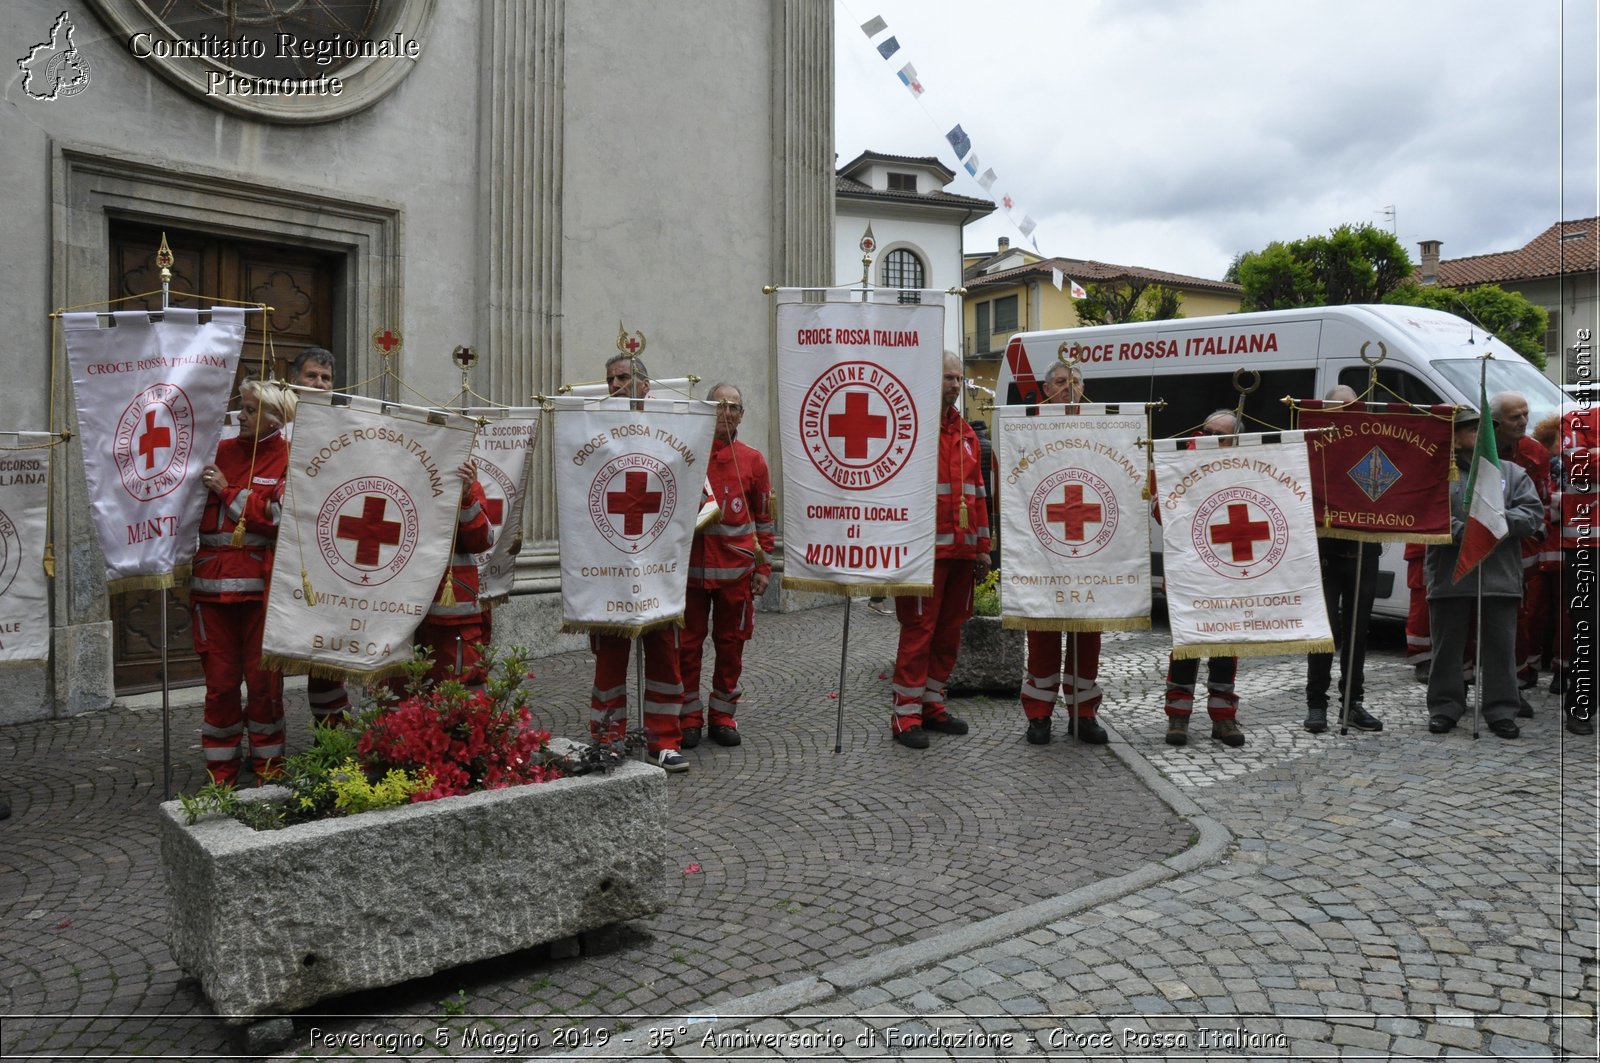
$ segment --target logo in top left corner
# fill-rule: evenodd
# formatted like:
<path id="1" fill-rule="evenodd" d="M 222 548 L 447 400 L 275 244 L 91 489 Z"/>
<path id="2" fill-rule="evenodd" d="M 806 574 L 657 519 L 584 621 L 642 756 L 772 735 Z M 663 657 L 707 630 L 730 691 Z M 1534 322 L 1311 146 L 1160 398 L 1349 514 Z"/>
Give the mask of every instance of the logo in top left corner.
<path id="1" fill-rule="evenodd" d="M 22 75 L 22 89 L 30 99 L 52 101 L 77 95 L 88 87 L 91 77 L 89 58 L 74 45 L 74 27 L 68 12 L 63 11 L 52 25 L 48 39 L 30 48 L 27 54 L 16 61 Z"/>

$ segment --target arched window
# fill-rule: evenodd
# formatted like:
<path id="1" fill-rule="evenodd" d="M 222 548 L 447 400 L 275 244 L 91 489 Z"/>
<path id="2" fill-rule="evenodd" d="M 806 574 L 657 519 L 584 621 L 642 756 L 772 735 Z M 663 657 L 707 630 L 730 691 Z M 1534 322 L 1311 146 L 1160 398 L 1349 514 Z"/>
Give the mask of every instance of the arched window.
<path id="1" fill-rule="evenodd" d="M 920 291 L 925 285 L 925 275 L 923 263 L 914 252 L 904 249 L 894 249 L 884 257 L 883 282 L 884 287 L 919 290 L 901 291 L 899 297 L 900 303 L 920 303 Z"/>

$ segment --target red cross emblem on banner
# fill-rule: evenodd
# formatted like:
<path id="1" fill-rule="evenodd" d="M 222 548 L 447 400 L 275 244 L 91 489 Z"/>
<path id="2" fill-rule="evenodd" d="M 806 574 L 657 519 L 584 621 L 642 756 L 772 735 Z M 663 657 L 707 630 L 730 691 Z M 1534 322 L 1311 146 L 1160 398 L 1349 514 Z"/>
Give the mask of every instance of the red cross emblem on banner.
<path id="1" fill-rule="evenodd" d="M 486 497 L 484 508 L 491 525 L 497 529 L 504 524 L 505 499 L 497 497 Z"/>
<path id="2" fill-rule="evenodd" d="M 607 513 L 623 516 L 623 534 L 630 536 L 643 534 L 645 518 L 660 513 L 663 495 L 661 491 L 648 491 L 649 477 L 644 471 L 630 471 L 624 475 L 624 489 L 620 492 L 607 492 L 606 497 Z"/>
<path id="3" fill-rule="evenodd" d="M 1058 522 L 1062 525 L 1061 537 L 1069 542 L 1084 540 L 1087 523 L 1099 523 L 1103 518 L 1103 508 L 1098 504 L 1084 501 L 1084 486 L 1079 483 L 1069 483 L 1064 486 L 1062 501 L 1046 506 L 1046 517 L 1053 522 Z"/>
<path id="4" fill-rule="evenodd" d="M 1236 564 L 1248 563 L 1254 560 L 1256 543 L 1271 540 L 1270 525 L 1265 521 L 1254 521 L 1249 518 L 1249 507 L 1243 503 L 1232 503 L 1227 506 L 1227 518 L 1224 523 L 1208 525 L 1209 540 L 1216 545 L 1227 545 L 1231 551 L 1231 560 Z"/>
<path id="5" fill-rule="evenodd" d="M 868 393 L 861 391 L 851 391 L 846 394 L 844 413 L 829 415 L 827 434 L 830 438 L 843 438 L 845 445 L 845 458 L 859 460 L 867 457 L 870 440 L 887 438 L 889 433 L 889 418 L 880 414 L 871 414 Z"/>
<path id="6" fill-rule="evenodd" d="M 386 520 L 387 502 L 383 496 L 369 496 L 363 499 L 362 513 L 359 517 L 343 516 L 339 518 L 337 538 L 356 543 L 355 561 L 357 565 L 375 568 L 381 555 L 381 547 L 399 545 L 403 526 L 398 522 Z"/>
<path id="7" fill-rule="evenodd" d="M 171 448 L 172 438 L 170 427 L 156 425 L 156 410 L 145 410 L 144 423 L 144 431 L 140 434 L 138 442 L 138 453 L 144 459 L 146 471 L 154 468 L 157 450 Z"/>
<path id="8" fill-rule="evenodd" d="M 382 329 L 374 332 L 372 339 L 374 347 L 386 355 L 391 354 L 403 345 L 402 335 L 389 329 Z"/>

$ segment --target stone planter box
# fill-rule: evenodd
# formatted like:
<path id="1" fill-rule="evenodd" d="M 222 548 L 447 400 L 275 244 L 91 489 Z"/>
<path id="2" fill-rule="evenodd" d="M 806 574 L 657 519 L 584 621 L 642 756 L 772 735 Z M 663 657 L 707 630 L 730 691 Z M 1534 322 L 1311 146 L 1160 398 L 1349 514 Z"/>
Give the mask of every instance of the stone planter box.
<path id="1" fill-rule="evenodd" d="M 161 851 L 169 897 L 168 942 L 178 965 L 195 977 L 223 1020 L 244 1025 L 263 1015 L 295 1011 L 332 996 L 392 984 L 660 912 L 665 904 L 665 775 L 659 768 L 628 761 L 613 772 L 478 793 L 260 833 L 217 813 L 188 826 L 178 801 L 161 805 Z M 266 786 L 247 795 L 252 800 L 283 799 L 288 791 Z"/>
<path id="2" fill-rule="evenodd" d="M 1026 658 L 1026 632 L 1020 629 L 1006 629 L 1002 627 L 1000 618 L 974 615 L 964 624 L 961 645 L 956 664 L 947 685 L 947 693 L 955 695 L 980 694 L 1018 696 Z"/>

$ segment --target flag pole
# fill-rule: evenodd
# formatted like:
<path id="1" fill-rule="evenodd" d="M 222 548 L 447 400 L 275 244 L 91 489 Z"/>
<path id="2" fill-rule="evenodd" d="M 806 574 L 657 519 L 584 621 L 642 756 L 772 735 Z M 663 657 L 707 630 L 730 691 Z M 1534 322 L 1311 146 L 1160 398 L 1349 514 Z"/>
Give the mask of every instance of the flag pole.
<path id="1" fill-rule="evenodd" d="M 1482 560 L 1475 565 L 1475 607 L 1476 619 L 1474 641 L 1474 658 L 1477 677 L 1474 694 L 1474 709 L 1472 736 L 1475 741 L 1480 737 L 1481 706 L 1486 676 L 1482 651 L 1483 634 L 1482 613 Z M 1487 351 L 1480 361 L 1480 404 L 1486 408 L 1480 410 L 1480 427 L 1487 412 L 1486 372 L 1487 360 L 1492 354 Z M 1476 456 L 1479 447 L 1475 444 L 1474 451 L 1474 477 L 1476 472 Z M 1473 483 L 1473 479 L 1469 478 L 1469 486 Z"/>
<path id="2" fill-rule="evenodd" d="M 836 701 L 836 726 L 834 755 L 842 754 L 842 740 L 844 724 L 845 698 L 851 613 L 854 598 L 846 592 L 842 632 L 839 680 Z M 862 272 L 859 289 L 862 303 L 868 302 L 870 297 L 870 271 L 874 252 L 877 246 L 869 221 L 858 245 L 862 253 Z"/>

